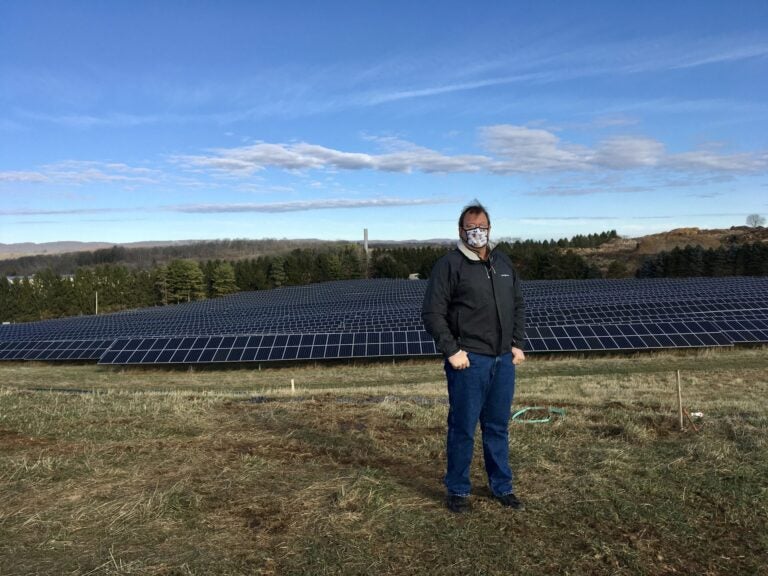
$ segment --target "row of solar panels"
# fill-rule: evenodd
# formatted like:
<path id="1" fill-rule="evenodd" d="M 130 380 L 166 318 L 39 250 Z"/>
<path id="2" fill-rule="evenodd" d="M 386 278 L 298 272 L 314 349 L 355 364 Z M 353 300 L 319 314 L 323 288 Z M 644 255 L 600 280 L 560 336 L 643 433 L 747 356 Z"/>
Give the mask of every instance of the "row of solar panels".
<path id="1" fill-rule="evenodd" d="M 35 341 L 0 342 L 0 360 L 98 360 L 100 364 L 184 364 L 230 362 L 260 362 L 285 360 L 437 355 L 434 343 L 426 331 L 397 332 L 253 335 L 249 336 L 155 337 L 105 340 Z M 622 350 L 731 346 L 735 343 L 753 343 L 768 342 L 768 321 L 744 322 L 706 322 L 545 327 L 527 329 L 527 352 Z"/>
<path id="2" fill-rule="evenodd" d="M 0 326 L 0 360 L 96 360 L 104 364 L 162 364 L 224 362 L 255 362 L 279 360 L 436 355 L 434 344 L 421 326 L 420 309 L 426 282 L 399 280 L 358 280 L 239 294 L 223 298 L 168 307 L 136 310 L 114 314 Z M 527 308 L 527 350 L 533 352 L 649 349 L 675 347 L 728 346 L 743 342 L 768 342 L 768 278 L 724 278 L 720 279 L 645 280 L 541 281 L 524 283 Z"/>
<path id="3" fill-rule="evenodd" d="M 401 309 L 398 316 L 384 310 L 356 311 L 335 315 L 305 317 L 301 310 L 296 310 L 293 317 L 284 315 L 277 320 L 256 307 L 238 317 L 217 318 L 200 315 L 200 309 L 175 307 L 178 316 L 157 318 L 152 321 L 126 315 L 116 315 L 59 320 L 11 326 L 8 330 L 0 330 L 0 338 L 17 340 L 103 338 L 117 338 L 123 336 L 197 334 L 225 334 L 333 332 L 400 331 L 421 328 L 420 298 L 412 300 L 410 309 Z M 541 308 L 531 298 L 528 302 L 527 321 L 528 326 L 605 323 L 632 323 L 695 320 L 762 319 L 768 318 L 768 301 L 713 304 L 698 302 L 673 303 L 648 301 L 640 305 L 594 305 L 586 307 Z"/>

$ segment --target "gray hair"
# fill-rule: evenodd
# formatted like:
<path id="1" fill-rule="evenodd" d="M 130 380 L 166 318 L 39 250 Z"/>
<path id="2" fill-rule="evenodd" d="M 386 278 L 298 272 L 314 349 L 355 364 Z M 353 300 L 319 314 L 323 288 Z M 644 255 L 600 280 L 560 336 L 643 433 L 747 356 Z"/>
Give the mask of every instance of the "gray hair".
<path id="1" fill-rule="evenodd" d="M 466 214 L 484 214 L 488 220 L 488 224 L 490 225 L 490 216 L 486 208 L 476 199 L 475 199 L 463 208 L 458 222 L 459 228 L 463 228 L 463 224 L 464 218 Z"/>

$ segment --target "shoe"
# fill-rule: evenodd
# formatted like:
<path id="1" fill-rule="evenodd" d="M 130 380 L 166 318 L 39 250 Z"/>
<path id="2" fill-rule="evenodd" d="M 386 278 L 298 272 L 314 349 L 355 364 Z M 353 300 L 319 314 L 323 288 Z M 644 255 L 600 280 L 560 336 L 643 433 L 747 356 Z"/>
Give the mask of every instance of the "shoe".
<path id="1" fill-rule="evenodd" d="M 447 508 L 452 512 L 457 514 L 466 513 L 471 511 L 471 504 L 468 497 L 464 497 L 451 494 L 446 496 L 445 504 Z"/>
<path id="2" fill-rule="evenodd" d="M 500 496 L 496 496 L 497 501 L 499 501 L 502 506 L 511 508 L 517 510 L 525 510 L 525 505 L 516 497 L 514 493 L 510 493 Z"/>

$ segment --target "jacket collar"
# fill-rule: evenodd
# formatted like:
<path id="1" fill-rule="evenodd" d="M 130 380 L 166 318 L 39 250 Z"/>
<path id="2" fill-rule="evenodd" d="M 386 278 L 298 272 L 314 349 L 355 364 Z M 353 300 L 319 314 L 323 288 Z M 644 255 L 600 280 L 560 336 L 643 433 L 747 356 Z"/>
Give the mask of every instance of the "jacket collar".
<path id="1" fill-rule="evenodd" d="M 475 261 L 482 261 L 478 254 L 467 247 L 463 242 L 464 241 L 458 240 L 457 247 L 462 254 L 470 260 Z M 496 245 L 489 240 L 488 245 L 489 258 L 491 252 Z"/>

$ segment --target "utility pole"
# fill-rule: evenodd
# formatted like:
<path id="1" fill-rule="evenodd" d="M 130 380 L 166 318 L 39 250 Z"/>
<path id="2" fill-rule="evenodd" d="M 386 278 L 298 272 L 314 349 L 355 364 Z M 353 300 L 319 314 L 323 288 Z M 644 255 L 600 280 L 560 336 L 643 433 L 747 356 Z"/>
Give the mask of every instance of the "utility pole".
<path id="1" fill-rule="evenodd" d="M 95 291 L 95 315 L 98 315 L 98 291 Z"/>

